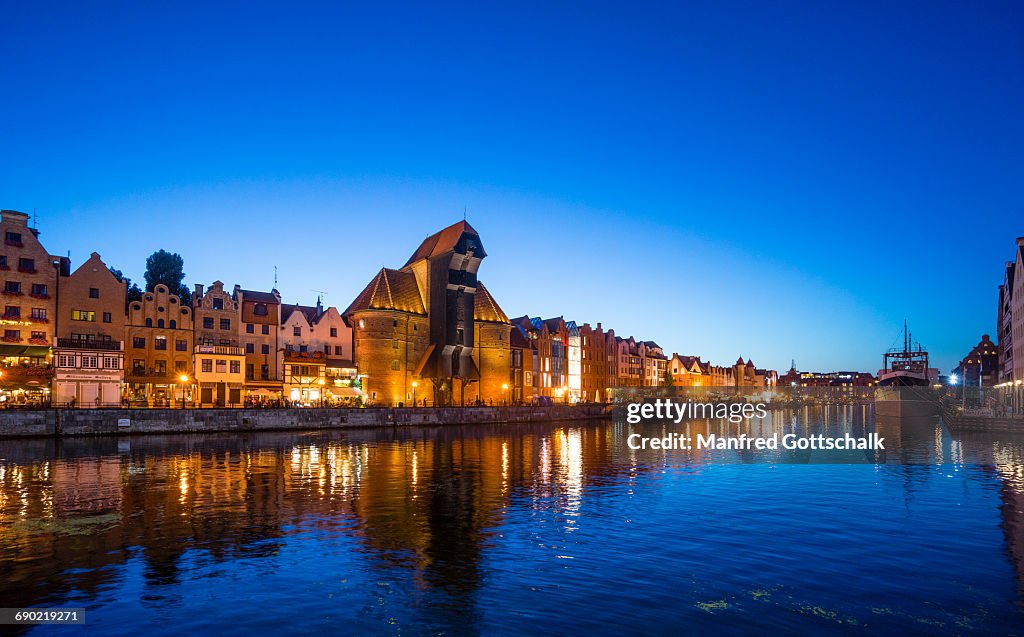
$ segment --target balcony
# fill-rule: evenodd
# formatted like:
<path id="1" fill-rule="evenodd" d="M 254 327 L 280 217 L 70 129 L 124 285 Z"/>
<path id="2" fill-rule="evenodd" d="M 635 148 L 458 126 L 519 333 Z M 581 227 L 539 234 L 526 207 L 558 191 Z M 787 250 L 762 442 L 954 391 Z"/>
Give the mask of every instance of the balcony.
<path id="1" fill-rule="evenodd" d="M 57 338 L 57 348 L 82 349 L 91 349 L 109 351 L 120 351 L 122 348 L 122 341 L 92 341 L 79 339 Z"/>
<path id="2" fill-rule="evenodd" d="M 230 356 L 244 356 L 244 352 L 243 347 L 211 345 L 196 345 L 194 348 L 194 354 L 208 354 Z"/>

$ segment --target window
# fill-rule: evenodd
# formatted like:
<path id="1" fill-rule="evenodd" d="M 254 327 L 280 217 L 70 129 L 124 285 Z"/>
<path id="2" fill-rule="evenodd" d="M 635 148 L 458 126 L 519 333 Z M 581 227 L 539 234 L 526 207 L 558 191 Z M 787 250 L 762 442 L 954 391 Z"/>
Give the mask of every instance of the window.
<path id="1" fill-rule="evenodd" d="M 98 369 L 99 365 L 99 361 L 98 356 L 90 354 L 82 354 L 82 369 Z"/>
<path id="2" fill-rule="evenodd" d="M 400 368 L 400 362 L 396 359 L 391 361 L 391 369 L 394 370 L 399 370 Z"/>
<path id="3" fill-rule="evenodd" d="M 61 354 L 57 356 L 58 363 L 58 367 L 67 368 L 75 368 L 75 356 L 67 354 Z"/>
<path id="4" fill-rule="evenodd" d="M 6 255 L 0 255 L 0 268 L 9 269 L 9 268 Z"/>
<path id="5" fill-rule="evenodd" d="M 255 352 L 254 345 L 253 343 L 246 343 L 245 348 L 246 353 L 250 354 Z"/>
<path id="6" fill-rule="evenodd" d="M 236 360 L 232 360 L 230 363 L 230 374 L 240 374 L 240 361 Z"/>
<path id="7" fill-rule="evenodd" d="M 246 379 L 251 381 L 254 377 L 254 364 L 246 364 Z"/>
<path id="8" fill-rule="evenodd" d="M 246 333 L 253 334 L 254 332 L 254 325 L 250 323 L 249 323 L 247 324 L 246 325 Z"/>
<path id="9" fill-rule="evenodd" d="M 300 345 L 299 348 L 300 353 L 307 353 L 308 351 L 308 346 L 306 345 Z"/>
<path id="10" fill-rule="evenodd" d="M 216 370 L 218 374 L 222 374 L 226 373 L 227 369 L 227 361 L 223 359 L 216 359 Z"/>
<path id="11" fill-rule="evenodd" d="M 331 327 L 330 330 L 330 336 L 333 337 L 337 337 L 337 328 L 335 327 Z"/>
<path id="12" fill-rule="evenodd" d="M 177 329 L 176 319 L 172 319 L 169 321 L 169 325 L 170 329 Z"/>
<path id="13" fill-rule="evenodd" d="M 231 320 L 229 319 L 221 319 L 220 322 L 220 329 L 223 330 L 230 330 L 231 328 Z"/>
<path id="14" fill-rule="evenodd" d="M 32 284 L 31 291 L 31 295 L 39 297 L 47 297 L 48 295 L 47 285 L 43 284 Z"/>
<path id="15" fill-rule="evenodd" d="M 18 268 L 20 272 L 32 273 L 36 272 L 34 261 L 34 259 L 28 258 L 19 258 Z"/>
<path id="16" fill-rule="evenodd" d="M 393 349 L 398 349 L 399 347 L 399 342 L 397 339 L 393 339 L 393 341 L 392 345 Z"/>
<path id="17" fill-rule="evenodd" d="M 151 318 L 146 318 L 145 321 L 145 326 L 147 327 L 151 327 L 153 326 L 153 322 Z"/>
<path id="18" fill-rule="evenodd" d="M 203 317 L 203 329 L 214 329 L 214 321 L 213 317 Z"/>
<path id="19" fill-rule="evenodd" d="M 393 320 L 393 327 L 398 327 L 398 322 L 397 320 Z"/>
<path id="20" fill-rule="evenodd" d="M 39 331 L 32 331 L 30 337 L 33 340 L 46 341 L 46 336 L 45 332 Z"/>
<path id="21" fill-rule="evenodd" d="M 301 329 L 299 326 L 295 326 L 294 328 L 293 326 L 293 336 L 301 336 Z"/>
<path id="22" fill-rule="evenodd" d="M 18 246 L 18 247 L 22 246 L 22 235 L 19 233 L 9 231 L 5 233 L 5 243 L 9 245 Z"/>
<path id="23" fill-rule="evenodd" d="M 183 339 L 177 339 L 175 342 L 175 350 L 181 352 L 186 352 L 188 349 L 187 344 L 187 340 Z"/>
<path id="24" fill-rule="evenodd" d="M 89 298 L 93 298 L 96 299 L 100 298 L 100 293 L 99 289 L 94 287 L 90 287 L 89 290 Z"/>
<path id="25" fill-rule="evenodd" d="M 116 357 L 108 356 L 104 358 L 103 365 L 104 369 L 119 369 L 119 359 Z"/>
<path id="26" fill-rule="evenodd" d="M 269 380 L 269 366 L 267 365 L 262 365 L 261 368 L 261 379 L 264 380 Z"/>
<path id="27" fill-rule="evenodd" d="M 133 348 L 140 349 L 144 349 L 146 346 L 146 341 L 145 337 L 133 337 Z"/>
<path id="28" fill-rule="evenodd" d="M 334 354 L 339 356 L 342 355 L 342 347 L 340 346 L 335 346 L 334 349 Z"/>
<path id="29" fill-rule="evenodd" d="M 213 363 L 212 359 L 201 359 L 201 371 L 205 373 L 212 373 L 213 367 Z"/>
<path id="30" fill-rule="evenodd" d="M 323 347 L 323 351 L 325 355 L 330 355 L 330 346 L 328 345 L 324 345 Z"/>
<path id="31" fill-rule="evenodd" d="M 264 354 L 268 354 L 270 353 L 270 349 L 268 344 L 262 344 L 261 347 L 261 353 Z"/>
<path id="32" fill-rule="evenodd" d="M 155 336 L 154 339 L 154 350 L 167 350 L 167 340 L 165 336 Z"/>
<path id="33" fill-rule="evenodd" d="M 269 335 L 269 325 L 262 325 L 262 330 L 261 330 L 263 335 Z"/>
<path id="34" fill-rule="evenodd" d="M 75 321 L 87 321 L 91 322 L 95 321 L 95 312 L 91 311 L 77 310 L 72 310 L 71 319 Z"/>
<path id="35" fill-rule="evenodd" d="M 4 335 L 4 341 L 21 341 L 20 330 L 5 330 Z"/>
<path id="36" fill-rule="evenodd" d="M 133 365 L 132 372 L 134 375 L 141 376 L 145 375 L 145 361 L 142 359 L 133 359 Z"/>
<path id="37" fill-rule="evenodd" d="M 215 310 L 223 310 L 223 298 L 214 298 L 212 302 L 212 308 Z"/>
<path id="38" fill-rule="evenodd" d="M 253 314 L 256 316 L 267 316 L 268 312 L 266 304 L 262 303 L 255 303 L 253 310 Z"/>
<path id="39" fill-rule="evenodd" d="M 175 363 L 175 371 L 179 374 L 188 372 L 188 362 L 184 360 L 176 360 Z"/>
<path id="40" fill-rule="evenodd" d="M 157 322 L 157 327 L 159 328 L 163 328 L 165 327 L 165 323 L 164 319 L 160 318 Z"/>
<path id="41" fill-rule="evenodd" d="M 21 294 L 21 283 L 16 281 L 6 281 L 4 291 L 10 294 Z"/>
<path id="42" fill-rule="evenodd" d="M 102 316 L 102 319 L 104 323 L 111 323 L 112 321 L 112 314 L 109 312 L 104 312 Z"/>
<path id="43" fill-rule="evenodd" d="M 167 371 L 166 360 L 161 359 L 154 361 L 154 373 L 158 375 L 165 375 Z"/>
<path id="44" fill-rule="evenodd" d="M 9 305 L 5 307 L 4 318 L 20 318 L 20 306 L 11 306 Z"/>

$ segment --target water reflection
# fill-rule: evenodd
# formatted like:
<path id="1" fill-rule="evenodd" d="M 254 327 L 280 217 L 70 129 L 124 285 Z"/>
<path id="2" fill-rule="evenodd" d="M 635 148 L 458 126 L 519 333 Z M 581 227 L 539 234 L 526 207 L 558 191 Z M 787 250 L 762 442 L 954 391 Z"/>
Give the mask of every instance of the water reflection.
<path id="1" fill-rule="evenodd" d="M 616 612 L 588 611 L 599 633 L 644 607 L 661 624 L 722 619 L 776 627 L 807 615 L 800 608 L 824 608 L 834 616 L 811 617 L 809 627 L 837 629 L 836 616 L 868 623 L 882 632 L 919 620 L 953 622 L 984 606 L 984 619 L 969 618 L 969 628 L 992 628 L 1020 621 L 1003 590 L 1014 587 L 1012 571 L 1000 578 L 997 562 L 1017 571 L 1016 600 L 1023 596 L 1024 534 L 1021 529 L 1024 441 L 1003 435 L 950 436 L 938 420 L 915 424 L 874 422 L 869 409 L 845 406 L 775 413 L 747 433 L 786 432 L 864 435 L 876 430 L 899 443 L 883 454 L 862 451 L 829 458 L 817 452 L 692 451 L 630 450 L 625 441 L 634 428 L 611 422 L 574 426 L 469 427 L 296 434 L 223 435 L 0 442 L 0 595 L 8 607 L 84 605 L 111 621 L 130 610 L 154 621 L 170 607 L 213 621 L 227 618 L 224 601 L 242 597 L 245 605 L 277 605 L 281 622 L 304 608 L 309 623 L 346 621 L 353 632 L 477 633 L 539 621 L 567 627 L 562 612 L 606 600 Z M 948 542 L 946 533 L 959 533 L 957 550 L 969 552 L 986 570 L 987 582 L 959 573 L 974 588 L 950 591 L 951 601 L 939 609 L 878 602 L 877 608 L 846 599 L 848 592 L 816 595 L 814 578 L 829 575 L 863 582 L 858 596 L 870 597 L 893 581 L 906 590 L 953 572 L 936 554 L 877 556 L 876 573 L 852 554 L 845 572 L 817 572 L 810 549 L 816 540 L 775 545 L 793 523 L 854 548 L 868 536 L 899 545 L 893 529 L 913 525 L 916 544 Z M 688 435 L 737 432 L 728 423 L 699 422 L 680 425 Z M 638 555 L 660 554 L 667 543 L 675 558 L 636 566 Z M 777 569 L 775 588 L 757 588 L 748 582 Z M 854 462 L 864 466 L 792 467 L 783 463 Z M 949 464 L 963 458 L 985 459 L 983 467 Z M 644 600 L 668 594 L 672 604 L 653 607 Z M 984 524 L 989 511 L 1000 532 L 994 536 Z M 849 502 L 867 491 L 877 503 Z M 647 436 L 672 429 L 652 424 Z M 700 556 L 713 548 L 718 563 Z M 211 602 L 196 591 L 211 591 Z"/>

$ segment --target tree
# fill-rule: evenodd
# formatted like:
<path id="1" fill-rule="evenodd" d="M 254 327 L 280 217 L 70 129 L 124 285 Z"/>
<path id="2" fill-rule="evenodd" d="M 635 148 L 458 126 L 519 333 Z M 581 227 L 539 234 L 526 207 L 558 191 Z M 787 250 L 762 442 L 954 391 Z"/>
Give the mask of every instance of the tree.
<path id="1" fill-rule="evenodd" d="M 110 271 L 119 281 L 123 281 L 127 283 L 127 291 L 126 302 L 141 300 L 142 296 L 142 291 L 137 284 L 132 282 L 130 278 L 126 277 L 121 271 L 112 267 L 108 267 Z"/>
<path id="2" fill-rule="evenodd" d="M 156 285 L 164 284 L 172 294 L 176 294 L 184 305 L 191 305 L 191 294 L 188 288 L 183 283 L 185 275 L 183 268 L 183 259 L 178 253 L 169 253 L 162 249 L 148 256 L 146 263 L 146 268 L 144 276 L 147 291 L 153 291 Z"/>
<path id="3" fill-rule="evenodd" d="M 675 381 L 674 377 L 670 371 L 666 371 L 663 383 L 665 387 L 670 387 L 674 386 Z"/>

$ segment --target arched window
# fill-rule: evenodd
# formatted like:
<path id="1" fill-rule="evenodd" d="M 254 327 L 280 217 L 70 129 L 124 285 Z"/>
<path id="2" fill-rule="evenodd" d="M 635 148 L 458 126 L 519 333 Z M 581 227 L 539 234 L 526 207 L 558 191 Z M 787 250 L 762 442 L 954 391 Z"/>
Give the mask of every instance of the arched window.
<path id="1" fill-rule="evenodd" d="M 177 327 L 176 320 L 172 319 L 171 319 L 169 323 L 169 327 L 172 329 L 177 329 Z"/>
<path id="2" fill-rule="evenodd" d="M 159 328 L 163 328 L 165 327 L 165 323 L 164 319 L 158 319 L 157 326 Z"/>
<path id="3" fill-rule="evenodd" d="M 146 327 L 152 327 L 153 325 L 152 319 L 150 318 L 146 318 L 145 323 Z"/>

